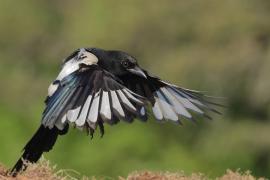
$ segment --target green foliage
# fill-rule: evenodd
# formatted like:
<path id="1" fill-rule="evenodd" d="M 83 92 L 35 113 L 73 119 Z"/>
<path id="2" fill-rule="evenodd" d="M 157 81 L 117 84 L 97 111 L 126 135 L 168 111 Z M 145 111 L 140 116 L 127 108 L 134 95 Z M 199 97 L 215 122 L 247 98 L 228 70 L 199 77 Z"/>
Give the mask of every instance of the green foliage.
<path id="1" fill-rule="evenodd" d="M 152 119 L 146 123 L 136 122 L 132 124 L 121 123 L 112 127 L 106 125 L 106 134 L 101 140 L 97 132 L 93 141 L 84 133 L 71 129 L 68 135 L 60 138 L 53 151 L 44 155 L 63 169 L 75 169 L 87 175 L 126 176 L 129 171 L 147 169 L 151 170 L 174 171 L 183 170 L 190 173 L 200 171 L 211 176 L 221 175 L 227 169 L 250 169 L 257 176 L 270 176 L 270 115 L 269 73 L 270 65 L 270 3 L 266 0 L 236 0 L 218 1 L 210 0 L 200 1 L 196 0 L 184 1 L 175 0 L 161 1 L 123 1 L 89 1 L 85 0 L 73 1 L 12 1 L 2 0 L 0 4 L 0 134 L 1 143 L 0 161 L 10 166 L 14 164 L 20 154 L 20 151 L 39 125 L 47 88 L 58 72 L 61 60 L 78 47 L 99 47 L 124 50 L 134 55 L 142 66 L 161 77 L 184 87 L 206 91 L 210 94 L 227 97 L 227 107 L 222 117 L 214 116 L 215 122 L 199 121 L 197 125 L 184 121 L 185 126 L 181 127 L 169 123 L 159 124 Z"/>

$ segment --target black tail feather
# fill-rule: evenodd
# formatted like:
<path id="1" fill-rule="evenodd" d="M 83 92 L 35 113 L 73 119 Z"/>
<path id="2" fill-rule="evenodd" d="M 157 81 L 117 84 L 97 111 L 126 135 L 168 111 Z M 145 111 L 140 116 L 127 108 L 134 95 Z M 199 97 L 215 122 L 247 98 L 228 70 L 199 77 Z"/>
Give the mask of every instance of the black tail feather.
<path id="1" fill-rule="evenodd" d="M 51 129 L 47 128 L 45 128 L 42 124 L 40 127 L 31 139 L 26 145 L 23 150 L 24 151 L 22 156 L 21 157 L 17 162 L 10 172 L 11 176 L 15 176 L 19 173 L 18 172 L 26 170 L 27 166 L 27 163 L 34 163 L 38 161 L 44 152 L 46 152 L 50 151 L 53 147 L 57 139 L 58 135 L 60 135 L 64 134 L 67 130 L 68 126 L 63 130 L 61 131 L 55 127 Z"/>

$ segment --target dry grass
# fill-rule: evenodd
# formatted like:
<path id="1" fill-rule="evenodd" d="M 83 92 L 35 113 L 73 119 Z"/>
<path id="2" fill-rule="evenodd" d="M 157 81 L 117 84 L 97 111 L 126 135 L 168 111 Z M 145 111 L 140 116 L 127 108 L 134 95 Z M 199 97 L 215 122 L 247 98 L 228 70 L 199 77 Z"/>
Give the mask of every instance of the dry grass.
<path id="1" fill-rule="evenodd" d="M 206 176 L 200 173 L 194 173 L 188 176 L 183 173 L 176 173 L 164 172 L 166 173 L 160 172 L 151 172 L 145 171 L 147 172 L 139 172 L 131 173 L 126 179 L 129 180 L 206 180 L 211 179 Z M 214 178 L 217 180 L 256 180 L 256 179 L 260 180 L 264 180 L 266 178 L 256 178 L 251 175 L 250 172 L 241 173 L 239 172 L 234 172 L 230 170 L 227 170 L 226 175 L 225 173 L 222 177 Z M 123 178 L 123 180 L 125 179 L 126 178 Z"/>
<path id="2" fill-rule="evenodd" d="M 94 177 L 89 178 L 81 175 L 77 172 L 72 170 L 61 170 L 57 171 L 55 167 L 50 165 L 49 161 L 43 160 L 39 164 L 30 165 L 26 172 L 20 174 L 15 178 L 11 177 L 7 175 L 7 170 L 4 166 L 0 165 L 0 180 L 75 180 L 79 179 L 86 180 L 96 180 L 100 179 L 103 180 L 110 179 L 114 178 L 102 177 L 98 178 Z M 141 172 L 133 172 L 129 174 L 127 178 L 121 177 L 116 178 L 122 180 L 206 180 L 211 179 L 200 173 L 194 173 L 188 176 L 183 173 L 158 172 L 157 172 L 145 171 Z M 244 173 L 236 172 L 230 170 L 226 170 L 228 171 L 222 176 L 214 179 L 219 180 L 256 180 L 256 179 L 260 180 L 264 180 L 266 178 L 256 178 L 251 175 L 248 171 Z"/>
<path id="3" fill-rule="evenodd" d="M 15 178 L 9 176 L 7 172 L 8 172 L 6 168 L 4 166 L 0 165 L 0 179 L 3 180 L 44 180 L 61 180 L 66 177 L 62 177 L 56 173 L 55 168 L 56 167 L 50 166 L 49 161 L 41 160 L 43 161 L 37 164 L 32 164 L 28 167 L 27 171 L 21 174 L 20 174 Z"/>

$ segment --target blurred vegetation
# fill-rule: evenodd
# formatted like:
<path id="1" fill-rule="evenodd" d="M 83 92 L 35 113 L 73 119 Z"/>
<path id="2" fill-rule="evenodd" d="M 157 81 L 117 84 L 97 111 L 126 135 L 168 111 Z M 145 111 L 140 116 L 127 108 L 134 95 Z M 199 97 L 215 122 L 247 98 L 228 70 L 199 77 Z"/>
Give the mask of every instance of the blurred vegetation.
<path id="1" fill-rule="evenodd" d="M 146 1 L 142 0 L 94 1 L 83 0 L 75 1 L 70 0 L 62 1 L 17 1 L 1 0 L 0 5 L 0 134 L 1 143 L 0 161 L 11 167 L 20 155 L 20 151 L 39 125 L 48 86 L 58 73 L 61 60 L 78 47 L 101 47 L 107 49 L 121 49 L 135 56 L 143 67 L 165 79 L 184 87 L 206 91 L 212 95 L 228 97 L 228 107 L 222 116 L 214 116 L 214 122 L 200 121 L 197 126 L 185 120 L 183 128 L 170 123 L 158 124 L 152 119 L 146 123 L 136 122 L 132 124 L 121 123 L 112 127 L 106 125 L 104 138 L 100 140 L 98 132 L 93 140 L 81 132 L 71 129 L 69 135 L 59 138 L 54 150 L 44 155 L 63 169 L 75 169 L 88 176 L 126 176 L 129 171 L 149 169 L 150 170 L 200 172 L 212 177 L 221 175 L 228 169 L 249 169 L 257 176 L 270 177 L 270 62 L 270 0 L 228 0 L 224 1 L 206 0 L 202 1 L 196 0 L 166 0 Z"/>

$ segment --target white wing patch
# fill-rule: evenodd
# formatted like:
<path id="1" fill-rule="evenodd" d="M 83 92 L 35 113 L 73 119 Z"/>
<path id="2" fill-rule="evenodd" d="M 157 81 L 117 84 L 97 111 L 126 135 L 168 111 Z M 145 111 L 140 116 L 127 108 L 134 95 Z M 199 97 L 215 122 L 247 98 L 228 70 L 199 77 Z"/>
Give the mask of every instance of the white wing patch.
<path id="1" fill-rule="evenodd" d="M 78 70 L 80 66 L 80 64 L 90 65 L 97 64 L 98 60 L 98 58 L 93 54 L 87 51 L 83 48 L 82 47 L 78 53 L 78 55 L 71 59 L 67 61 L 66 62 L 62 68 L 62 69 L 56 79 L 57 80 L 61 81 L 64 78 L 74 72 Z M 79 59 L 77 58 L 81 56 L 81 59 Z"/>
<path id="2" fill-rule="evenodd" d="M 87 100 L 86 100 L 82 109 L 79 117 L 75 122 L 77 126 L 83 126 L 85 122 L 85 121 L 87 118 L 88 112 L 90 105 L 90 104 L 92 97 L 90 94 L 87 98 Z"/>
<path id="3" fill-rule="evenodd" d="M 67 112 L 67 119 L 71 122 L 75 122 L 79 114 L 81 107 L 77 107 L 76 109 L 70 110 Z"/>
<path id="4" fill-rule="evenodd" d="M 84 50 L 85 51 L 81 52 L 85 57 L 80 63 L 86 64 L 87 65 L 91 65 L 99 63 L 98 62 L 98 58 L 93 54 L 89 52 Z"/>
<path id="5" fill-rule="evenodd" d="M 212 110 L 210 108 L 199 100 L 196 99 L 189 96 L 183 92 L 181 92 L 181 89 L 176 89 L 179 88 L 175 86 L 171 86 L 171 85 L 167 83 L 169 85 L 159 89 L 152 94 L 154 94 L 155 102 L 152 108 L 153 112 L 154 115 L 157 120 L 161 120 L 166 119 L 174 121 L 178 121 L 180 116 L 190 119 L 193 119 L 192 114 L 188 111 L 192 111 L 199 114 L 208 116 L 199 108 L 204 108 L 210 110 Z"/>
<path id="6" fill-rule="evenodd" d="M 184 107 L 177 99 L 169 92 L 168 91 L 166 88 L 161 88 L 161 90 L 171 103 L 172 106 L 175 112 L 179 115 L 185 116 L 185 117 L 189 118 L 193 117 L 191 115 Z"/>
<path id="7" fill-rule="evenodd" d="M 105 121 L 106 121 L 110 120 L 112 116 L 111 113 L 110 102 L 109 97 L 109 93 L 106 91 L 104 91 L 102 97 L 101 107 L 100 112 L 101 118 Z"/>
<path id="8" fill-rule="evenodd" d="M 125 88 L 124 90 L 123 88 L 123 91 L 128 98 L 134 102 L 138 104 L 139 104 L 143 105 L 144 103 L 135 97 L 133 96 L 131 91 Z"/>
<path id="9" fill-rule="evenodd" d="M 93 100 L 88 116 L 88 122 L 91 123 L 96 123 L 98 119 L 98 112 L 99 104 L 100 96 L 100 92 L 99 92 L 95 94 L 93 98 Z"/>
<path id="10" fill-rule="evenodd" d="M 66 62 L 58 75 L 56 79 L 57 80 L 61 81 L 64 78 L 74 72 L 78 70 L 79 70 L 79 62 L 75 60 L 75 58 L 72 59 Z"/>
<path id="11" fill-rule="evenodd" d="M 163 114 L 165 119 L 169 119 L 174 121 L 178 121 L 178 117 L 176 113 L 174 112 L 173 108 L 168 102 L 165 98 L 166 97 L 162 95 L 160 91 L 157 91 L 158 101 L 160 105 L 160 110 L 161 108 L 162 114 Z"/>
<path id="12" fill-rule="evenodd" d="M 125 107 L 129 110 L 133 112 L 134 112 L 138 111 L 136 109 L 127 98 L 123 93 L 121 90 L 117 90 L 117 93 L 122 101 Z"/>
<path id="13" fill-rule="evenodd" d="M 84 126 L 86 122 L 92 127 L 96 127 L 95 125 L 98 121 L 99 116 L 104 122 L 109 122 L 113 119 L 113 114 L 120 119 L 125 119 L 127 115 L 125 112 L 127 110 L 130 112 L 144 116 L 146 115 L 146 110 L 144 106 L 143 107 L 144 102 L 137 98 L 135 94 L 126 88 L 117 90 L 103 91 L 101 90 L 93 95 L 89 95 L 88 97 L 82 106 L 68 111 L 66 117 L 62 118 L 76 124 L 76 126 L 80 127 Z M 181 92 L 173 87 L 167 86 L 168 87 L 163 87 L 154 92 L 155 103 L 152 108 L 154 116 L 157 120 L 161 120 L 165 119 L 177 122 L 179 121 L 180 117 L 184 117 L 192 120 L 192 116 L 189 110 L 193 111 L 200 114 L 205 114 L 197 105 L 205 105 L 198 100 L 190 97 Z M 136 105 L 142 105 L 140 106 L 134 106 Z"/>
<path id="14" fill-rule="evenodd" d="M 109 122 L 113 119 L 113 114 L 120 119 L 128 118 L 125 113 L 127 111 L 130 113 L 136 114 L 140 113 L 143 117 L 146 113 L 146 111 L 142 101 L 138 99 L 128 91 L 121 90 L 117 90 L 103 91 L 101 90 L 93 95 L 89 95 L 85 101 L 82 106 L 67 111 L 67 112 L 63 117 L 61 123 L 66 123 L 66 121 L 73 123 L 79 128 L 82 128 L 87 122 L 90 127 L 96 127 L 96 123 L 98 123 L 99 117 L 105 122 Z M 137 110 L 135 107 L 135 104 L 139 105 Z"/>
<path id="15" fill-rule="evenodd" d="M 182 103 L 185 108 L 192 110 L 198 113 L 203 114 L 203 111 L 197 107 L 193 104 L 189 100 L 188 98 L 184 98 L 185 96 L 183 97 L 179 96 L 176 92 L 169 88 L 168 89 L 168 90 L 173 96 L 177 98 L 178 101 Z"/>
<path id="16" fill-rule="evenodd" d="M 153 111 L 153 113 L 156 119 L 158 120 L 162 120 L 163 119 L 163 115 L 160 107 L 158 98 L 156 96 L 155 99 L 155 103 L 152 109 Z"/>
<path id="17" fill-rule="evenodd" d="M 113 110 L 117 117 L 118 116 L 120 118 L 124 118 L 125 116 L 125 114 L 123 110 L 119 100 L 115 91 L 109 91 L 111 92 L 112 102 L 112 106 Z"/>

